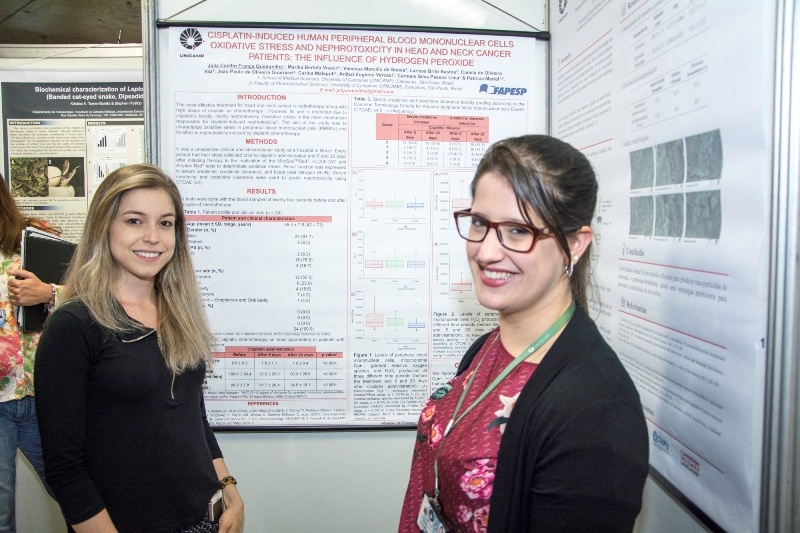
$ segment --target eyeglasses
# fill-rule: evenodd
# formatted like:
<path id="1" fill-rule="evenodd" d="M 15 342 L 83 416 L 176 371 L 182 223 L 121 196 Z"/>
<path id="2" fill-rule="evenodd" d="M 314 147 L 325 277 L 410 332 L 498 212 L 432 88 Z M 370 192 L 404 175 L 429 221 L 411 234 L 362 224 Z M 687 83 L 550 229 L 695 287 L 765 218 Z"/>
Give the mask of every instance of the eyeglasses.
<path id="1" fill-rule="evenodd" d="M 460 236 L 470 242 L 483 242 L 491 228 L 495 229 L 500 243 L 504 248 L 516 252 L 526 253 L 532 250 L 537 239 L 541 236 L 553 236 L 552 231 L 548 228 L 539 229 L 529 225 L 510 222 L 492 222 L 481 216 L 473 214 L 468 210 L 454 212 L 456 227 Z"/>

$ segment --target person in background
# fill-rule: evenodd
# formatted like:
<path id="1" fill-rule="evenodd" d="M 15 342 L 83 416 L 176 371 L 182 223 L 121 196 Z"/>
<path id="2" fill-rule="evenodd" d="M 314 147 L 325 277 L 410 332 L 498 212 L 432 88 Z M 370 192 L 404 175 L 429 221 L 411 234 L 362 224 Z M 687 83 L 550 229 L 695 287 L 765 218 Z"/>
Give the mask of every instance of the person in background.
<path id="1" fill-rule="evenodd" d="M 36 371 L 41 393 L 37 405 L 47 477 L 69 525 L 78 533 L 91 532 L 240 532 L 245 508 L 206 417 L 202 386 L 211 359 L 211 336 L 191 261 L 185 216 L 180 195 L 175 183 L 157 166 L 137 163 L 111 172 L 98 187 L 89 209 L 82 237 L 68 271 L 63 303 L 49 318 L 39 344 Z M 217 521 L 208 518 L 209 501 L 221 490 L 226 507 Z"/>
<path id="2" fill-rule="evenodd" d="M 20 244 L 23 230 L 30 226 L 57 235 L 59 231 L 42 220 L 27 218 L 21 214 L 2 175 L 0 177 L 0 265 L 0 533 L 14 532 L 16 465 L 17 448 L 22 451 L 47 488 L 34 403 L 34 360 L 40 332 L 23 332 L 16 320 L 17 307 L 47 303 L 54 307 L 60 287 L 42 281 L 32 272 L 21 269 Z"/>
<path id="3" fill-rule="evenodd" d="M 399 532 L 438 531 L 505 532 L 602 532 L 631 531 L 641 507 L 642 493 L 648 470 L 647 431 L 639 398 L 631 378 L 586 312 L 593 231 L 591 227 L 598 187 L 593 170 L 585 156 L 568 144 L 549 136 L 532 135 L 503 140 L 491 146 L 480 162 L 472 184 L 472 208 L 454 213 L 457 233 L 466 240 L 466 251 L 480 304 L 498 312 L 499 325 L 469 348 L 454 378 L 431 395 L 420 416 L 408 487 L 401 513 Z"/>

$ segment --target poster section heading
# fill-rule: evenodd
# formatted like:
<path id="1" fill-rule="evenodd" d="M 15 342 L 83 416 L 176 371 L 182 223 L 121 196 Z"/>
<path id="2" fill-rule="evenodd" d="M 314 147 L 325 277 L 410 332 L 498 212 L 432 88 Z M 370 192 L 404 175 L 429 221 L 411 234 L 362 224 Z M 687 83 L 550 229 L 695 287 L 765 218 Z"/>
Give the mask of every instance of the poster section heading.
<path id="1" fill-rule="evenodd" d="M 510 57 L 514 44 L 513 40 L 483 38 L 403 35 L 367 35 L 316 33 L 233 32 L 225 31 L 209 31 L 207 35 L 210 49 L 239 50 L 247 52 L 247 60 L 284 61 L 328 61 L 348 63 L 364 63 L 443 66 L 475 66 L 475 57 Z"/>
<path id="2" fill-rule="evenodd" d="M 133 117 L 143 119 L 144 90 L 142 83 L 115 83 L 3 83 L 3 103 L 8 115 L 18 119 L 33 118 L 108 118 Z"/>
<path id="3" fill-rule="evenodd" d="M 193 27 L 181 31 L 181 44 L 184 48 L 177 56 L 181 58 L 219 58 L 221 52 L 226 53 L 223 61 L 212 61 L 205 65 L 205 73 L 263 75 L 249 81 L 247 85 L 268 85 L 282 81 L 305 82 L 310 77 L 344 78 L 330 83 L 333 87 L 319 87 L 320 92 L 338 92 L 337 85 L 352 93 L 364 81 L 378 77 L 383 89 L 402 89 L 426 79 L 434 80 L 439 88 L 428 87 L 429 90 L 446 90 L 458 81 L 481 81 L 479 91 L 488 94 L 522 96 L 529 92 L 525 86 L 500 83 L 506 81 L 506 73 L 499 65 L 495 68 L 485 60 L 520 58 L 524 51 L 519 51 L 519 39 L 472 36 L 334 33 L 288 33 L 209 31 L 204 34 Z M 390 94 L 391 91 L 369 91 L 361 92 Z M 446 70 L 440 67 L 464 67 Z"/>

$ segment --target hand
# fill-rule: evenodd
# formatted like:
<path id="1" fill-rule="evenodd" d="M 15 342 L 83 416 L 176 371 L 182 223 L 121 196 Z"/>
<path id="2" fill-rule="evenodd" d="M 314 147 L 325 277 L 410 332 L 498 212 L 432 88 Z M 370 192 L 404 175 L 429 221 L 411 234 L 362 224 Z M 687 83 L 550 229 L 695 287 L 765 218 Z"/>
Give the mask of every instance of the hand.
<path id="1" fill-rule="evenodd" d="M 17 306 L 27 306 L 50 302 L 52 298 L 52 289 L 50 285 L 41 281 L 35 274 L 29 271 L 21 269 L 9 270 L 8 273 L 11 277 L 8 281 L 8 289 L 9 299 L 12 305 Z"/>
<path id="2" fill-rule="evenodd" d="M 239 533 L 241 529 L 244 517 L 244 508 L 243 501 L 233 486 L 229 486 L 223 491 L 226 507 L 219 519 L 219 533 Z M 234 490 L 227 490 L 232 487 Z"/>

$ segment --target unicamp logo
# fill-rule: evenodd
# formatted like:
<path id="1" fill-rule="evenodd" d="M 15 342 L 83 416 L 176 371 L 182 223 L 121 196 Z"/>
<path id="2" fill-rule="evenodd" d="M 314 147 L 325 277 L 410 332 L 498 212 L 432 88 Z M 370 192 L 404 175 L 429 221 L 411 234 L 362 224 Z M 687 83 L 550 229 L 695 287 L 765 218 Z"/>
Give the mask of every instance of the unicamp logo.
<path id="1" fill-rule="evenodd" d="M 481 84 L 479 88 L 479 93 L 484 93 L 498 95 L 514 95 L 519 96 L 523 95 L 527 93 L 527 88 L 507 87 L 496 86 L 485 84 Z"/>
<path id="2" fill-rule="evenodd" d="M 186 28 L 180 35 L 180 42 L 183 47 L 189 50 L 195 50 L 204 43 L 202 36 L 199 31 L 195 28 Z"/>

